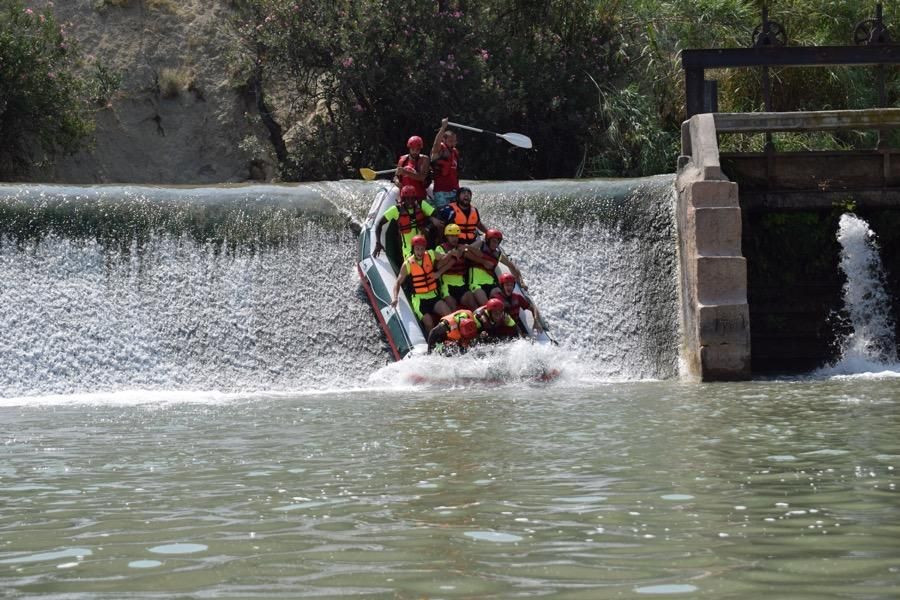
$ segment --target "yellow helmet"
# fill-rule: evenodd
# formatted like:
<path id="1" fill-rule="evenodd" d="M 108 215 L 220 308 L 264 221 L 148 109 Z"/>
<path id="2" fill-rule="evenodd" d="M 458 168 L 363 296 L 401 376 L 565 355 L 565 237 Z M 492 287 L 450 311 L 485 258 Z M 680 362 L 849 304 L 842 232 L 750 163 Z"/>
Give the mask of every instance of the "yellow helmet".
<path id="1" fill-rule="evenodd" d="M 444 236 L 461 236 L 461 230 L 459 226 L 455 223 L 450 223 L 445 226 L 444 231 Z"/>

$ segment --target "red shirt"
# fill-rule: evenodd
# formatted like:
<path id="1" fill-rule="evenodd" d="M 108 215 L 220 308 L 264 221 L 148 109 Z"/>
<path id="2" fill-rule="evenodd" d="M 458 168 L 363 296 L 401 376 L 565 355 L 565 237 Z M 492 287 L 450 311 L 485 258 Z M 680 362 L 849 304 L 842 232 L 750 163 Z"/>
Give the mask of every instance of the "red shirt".
<path id="1" fill-rule="evenodd" d="M 427 194 L 424 180 L 423 182 L 406 175 L 402 175 L 400 178 L 400 186 L 401 188 L 407 185 L 411 185 L 415 187 L 417 192 L 417 199 L 424 199 Z M 401 157 L 398 162 L 398 166 L 401 167 L 409 166 L 418 172 L 418 161 L 420 161 L 423 155 L 419 155 L 418 159 L 414 159 L 408 154 Z"/>
<path id="2" fill-rule="evenodd" d="M 523 296 L 517 292 L 513 292 L 510 296 L 506 296 L 501 289 L 497 288 L 492 292 L 491 296 L 503 300 L 505 308 L 505 312 L 513 318 L 518 321 L 520 309 L 531 310 L 530 302 Z"/>

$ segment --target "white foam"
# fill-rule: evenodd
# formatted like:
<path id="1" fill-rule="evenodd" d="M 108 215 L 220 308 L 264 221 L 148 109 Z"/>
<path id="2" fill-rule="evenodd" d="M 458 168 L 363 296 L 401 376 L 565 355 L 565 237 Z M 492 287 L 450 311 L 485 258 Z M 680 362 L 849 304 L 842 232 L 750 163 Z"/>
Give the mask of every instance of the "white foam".
<path id="1" fill-rule="evenodd" d="M 577 371 L 577 361 L 569 351 L 548 345 L 533 344 L 526 340 L 516 340 L 509 343 L 475 347 L 464 355 L 445 356 L 439 355 L 414 356 L 386 366 L 373 373 L 368 380 L 371 384 L 404 389 L 419 385 L 460 387 L 489 384 L 497 385 L 524 384 L 547 381 L 565 381 Z"/>
<path id="2" fill-rule="evenodd" d="M 41 407 L 71 405 L 114 406 L 137 406 L 151 404 L 157 405 L 176 404 L 222 404 L 247 397 L 247 394 L 226 393 L 215 391 L 140 390 L 123 390 L 108 392 L 22 396 L 0 398 L 0 407 L 13 407 L 18 406 Z"/>
<path id="3" fill-rule="evenodd" d="M 900 376 L 900 366 L 897 362 L 897 349 L 894 332 L 894 319 L 891 309 L 890 297 L 887 291 L 876 236 L 863 219 L 849 213 L 841 216 L 837 238 L 842 247 L 840 265 L 847 279 L 843 289 L 844 307 L 848 315 L 852 331 L 843 341 L 841 348 L 841 357 L 837 363 L 815 371 L 814 376 L 836 377 L 859 376 L 880 378 Z"/>

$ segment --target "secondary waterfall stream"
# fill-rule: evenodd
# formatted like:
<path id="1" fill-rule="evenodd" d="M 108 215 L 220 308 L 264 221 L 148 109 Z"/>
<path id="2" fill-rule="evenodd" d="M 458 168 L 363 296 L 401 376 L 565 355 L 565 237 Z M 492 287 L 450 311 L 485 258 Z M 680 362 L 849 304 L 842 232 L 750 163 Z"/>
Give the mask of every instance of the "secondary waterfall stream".
<path id="1" fill-rule="evenodd" d="M 889 295 L 887 291 L 876 237 L 866 221 L 851 213 L 841 215 L 837 237 L 841 245 L 840 266 L 846 277 L 844 288 L 844 305 L 852 331 L 843 341 L 839 363 L 828 369 L 840 372 L 859 372 L 869 370 L 882 370 L 887 365 L 897 363 L 897 349 L 894 334 L 894 322 Z"/>

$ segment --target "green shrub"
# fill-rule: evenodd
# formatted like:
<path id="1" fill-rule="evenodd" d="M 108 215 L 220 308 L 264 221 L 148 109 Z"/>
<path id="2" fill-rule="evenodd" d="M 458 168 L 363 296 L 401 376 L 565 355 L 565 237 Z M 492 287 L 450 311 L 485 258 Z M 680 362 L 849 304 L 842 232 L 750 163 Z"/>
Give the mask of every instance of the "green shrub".
<path id="1" fill-rule="evenodd" d="M 37 153 L 72 152 L 78 149 L 92 128 L 83 97 L 86 82 L 75 74 L 77 56 L 62 27 L 57 24 L 50 12 L 39 13 L 25 7 L 17 0 L 5 0 L 0 6 L 0 176 L 5 178 L 24 173 L 35 162 Z"/>
<path id="2" fill-rule="evenodd" d="M 111 107 L 111 101 L 113 97 L 120 88 L 122 80 L 122 74 L 118 71 L 112 69 L 97 60 L 94 66 L 94 74 L 92 79 L 87 82 L 86 91 L 86 97 L 93 103 L 98 106 L 105 107 Z"/>

